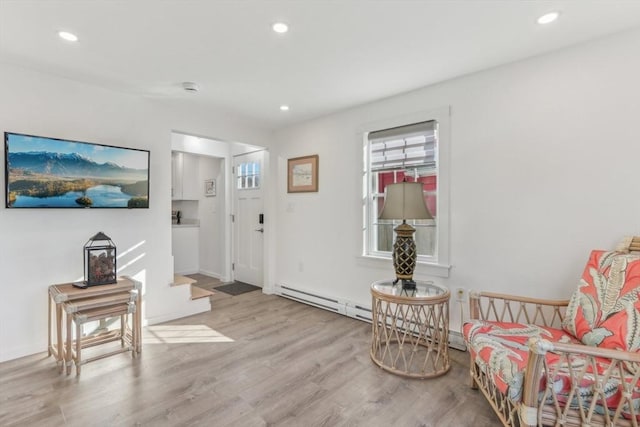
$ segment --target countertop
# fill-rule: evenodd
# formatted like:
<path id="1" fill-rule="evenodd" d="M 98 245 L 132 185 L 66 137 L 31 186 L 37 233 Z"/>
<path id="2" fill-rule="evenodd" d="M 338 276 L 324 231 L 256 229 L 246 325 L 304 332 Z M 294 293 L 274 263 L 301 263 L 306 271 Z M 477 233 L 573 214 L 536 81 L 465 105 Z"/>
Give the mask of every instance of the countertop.
<path id="1" fill-rule="evenodd" d="M 174 223 L 172 224 L 172 228 L 198 228 L 199 226 L 199 220 L 195 219 L 182 219 L 179 225 Z"/>

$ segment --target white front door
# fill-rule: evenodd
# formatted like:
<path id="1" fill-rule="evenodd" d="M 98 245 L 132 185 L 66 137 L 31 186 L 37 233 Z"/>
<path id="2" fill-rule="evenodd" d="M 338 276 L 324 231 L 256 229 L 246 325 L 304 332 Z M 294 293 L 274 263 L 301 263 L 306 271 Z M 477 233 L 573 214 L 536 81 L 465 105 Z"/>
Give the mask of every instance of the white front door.
<path id="1" fill-rule="evenodd" d="M 264 241 L 263 190 L 263 163 L 264 151 L 260 151 L 252 153 L 241 155 L 234 158 L 234 205 L 233 240 L 234 244 L 233 255 L 233 274 L 234 280 L 262 287 L 263 283 L 263 245 Z"/>

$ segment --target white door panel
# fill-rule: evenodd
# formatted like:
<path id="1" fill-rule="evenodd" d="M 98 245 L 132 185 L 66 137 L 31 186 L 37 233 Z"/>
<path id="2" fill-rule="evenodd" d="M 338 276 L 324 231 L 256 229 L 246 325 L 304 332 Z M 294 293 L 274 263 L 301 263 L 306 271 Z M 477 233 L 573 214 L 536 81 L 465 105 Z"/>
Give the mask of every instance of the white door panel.
<path id="1" fill-rule="evenodd" d="M 262 287 L 263 283 L 263 262 L 264 226 L 260 222 L 261 214 L 263 214 L 263 175 L 262 166 L 263 152 L 256 152 L 236 157 L 234 161 L 234 216 L 235 220 L 233 225 L 234 239 L 234 279 L 243 282 Z"/>

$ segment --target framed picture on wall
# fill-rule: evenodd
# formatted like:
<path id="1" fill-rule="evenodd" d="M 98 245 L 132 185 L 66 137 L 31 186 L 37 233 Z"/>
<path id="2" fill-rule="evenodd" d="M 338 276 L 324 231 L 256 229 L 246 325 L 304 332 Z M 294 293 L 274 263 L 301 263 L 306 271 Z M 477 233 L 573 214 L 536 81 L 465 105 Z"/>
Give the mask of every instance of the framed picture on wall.
<path id="1" fill-rule="evenodd" d="M 204 195 L 208 197 L 216 196 L 216 183 L 215 179 L 209 179 L 204 181 Z"/>
<path id="2" fill-rule="evenodd" d="M 311 156 L 306 156 L 288 159 L 288 193 L 303 192 L 318 192 L 318 173 L 319 155 L 309 155 Z"/>
<path id="3" fill-rule="evenodd" d="M 5 208 L 69 208 L 73 209 L 120 208 L 126 209 L 139 208 L 149 208 L 149 185 L 150 151 L 86 142 L 5 132 Z"/>

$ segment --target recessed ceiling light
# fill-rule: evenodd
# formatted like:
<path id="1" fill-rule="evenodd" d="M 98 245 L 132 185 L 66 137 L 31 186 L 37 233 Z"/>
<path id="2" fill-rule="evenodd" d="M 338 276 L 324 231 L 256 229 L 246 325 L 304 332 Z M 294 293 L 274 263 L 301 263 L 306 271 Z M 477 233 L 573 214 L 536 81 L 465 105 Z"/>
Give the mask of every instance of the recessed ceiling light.
<path id="1" fill-rule="evenodd" d="M 553 12 L 547 13 L 541 16 L 537 19 L 538 24 L 548 24 L 553 22 L 557 20 L 560 14 L 559 12 L 555 11 Z"/>
<path id="2" fill-rule="evenodd" d="M 287 105 L 281 105 L 280 108 L 281 111 L 287 111 L 289 110 L 289 106 Z"/>
<path id="3" fill-rule="evenodd" d="M 75 42 L 78 41 L 78 37 L 74 34 L 69 32 L 63 31 L 59 31 L 61 32 L 58 32 L 59 37 L 67 41 Z"/>
<path id="4" fill-rule="evenodd" d="M 280 22 L 276 22 L 278 23 L 273 24 L 272 29 L 277 33 L 286 33 L 288 30 L 289 29 L 287 24 Z"/>

